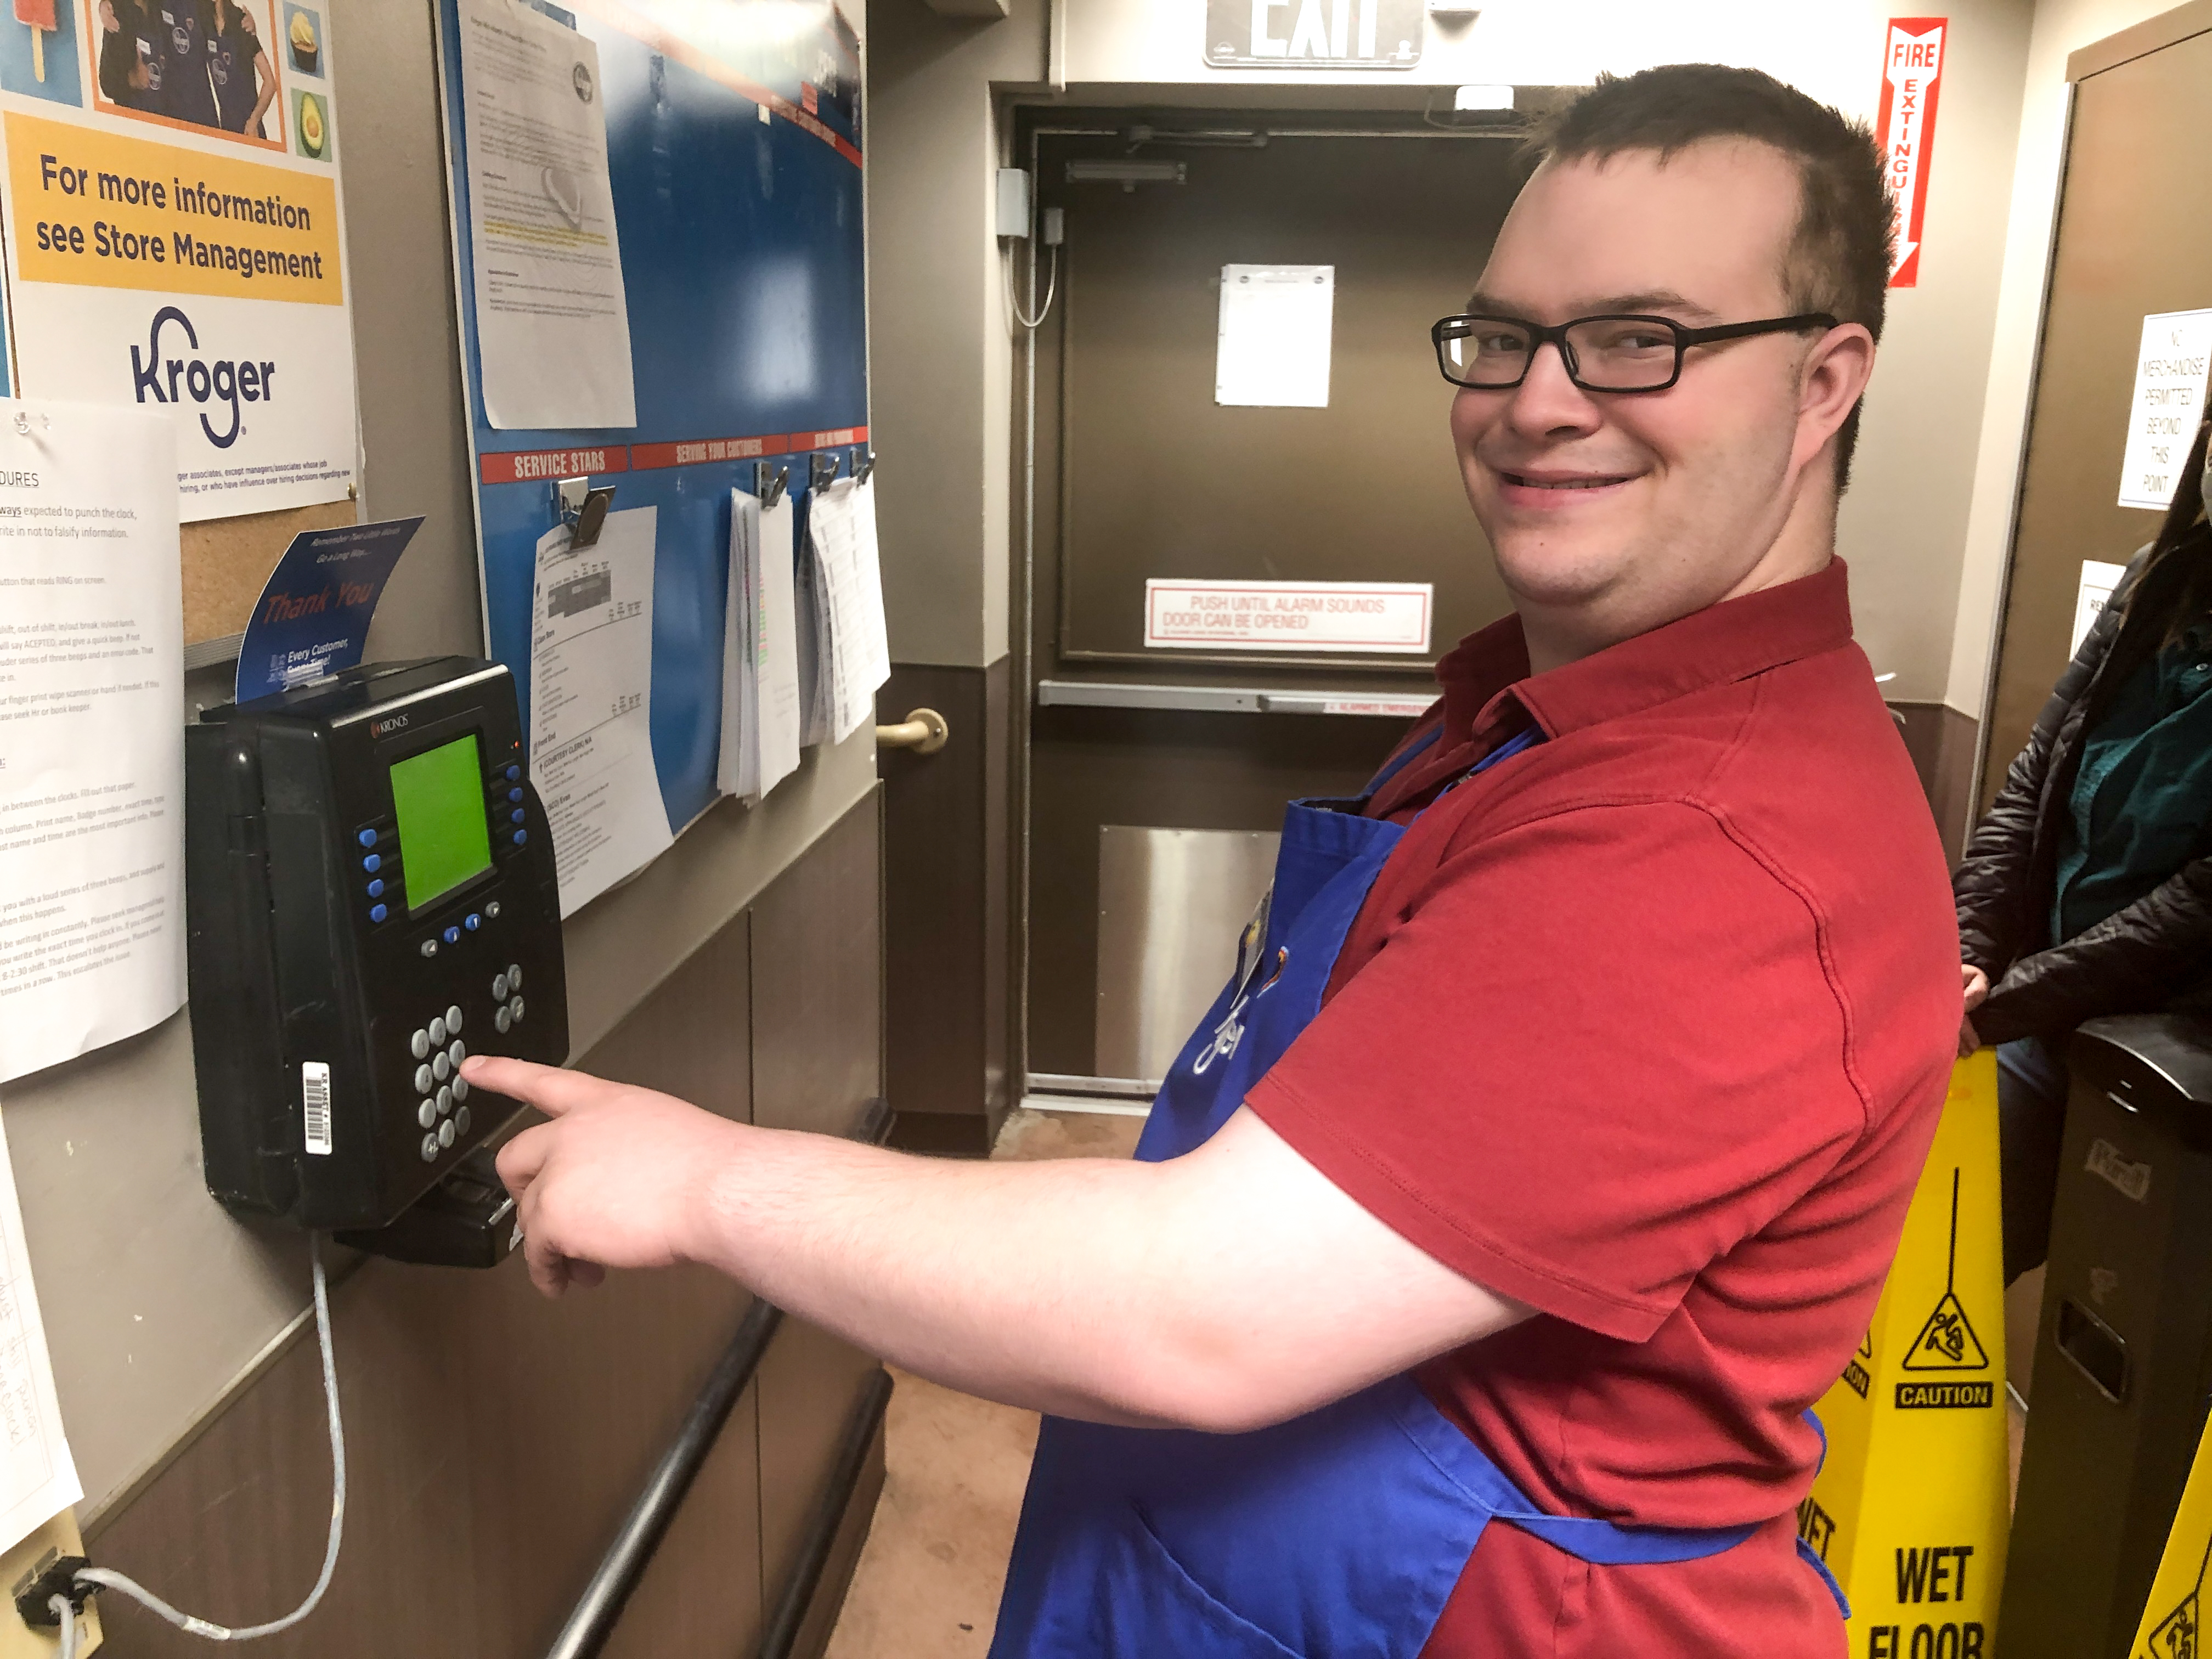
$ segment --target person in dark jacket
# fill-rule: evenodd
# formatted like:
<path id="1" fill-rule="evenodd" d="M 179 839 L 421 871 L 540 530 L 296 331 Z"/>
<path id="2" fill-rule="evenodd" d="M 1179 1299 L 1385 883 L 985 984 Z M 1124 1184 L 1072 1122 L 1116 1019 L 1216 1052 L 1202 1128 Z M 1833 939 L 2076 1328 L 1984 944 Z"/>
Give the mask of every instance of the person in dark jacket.
<path id="1" fill-rule="evenodd" d="M 2082 1021 L 2102 1015 L 2212 1006 L 2212 528 L 2205 522 L 2207 425 L 2200 427 L 2159 537 L 2136 555 L 2057 684 L 1954 874 L 1967 1012 L 1960 1052 L 1998 1044 L 2004 1269 L 2008 1283 L 2046 1257 L 2069 1082 L 2064 1056 L 2067 1036 Z"/>

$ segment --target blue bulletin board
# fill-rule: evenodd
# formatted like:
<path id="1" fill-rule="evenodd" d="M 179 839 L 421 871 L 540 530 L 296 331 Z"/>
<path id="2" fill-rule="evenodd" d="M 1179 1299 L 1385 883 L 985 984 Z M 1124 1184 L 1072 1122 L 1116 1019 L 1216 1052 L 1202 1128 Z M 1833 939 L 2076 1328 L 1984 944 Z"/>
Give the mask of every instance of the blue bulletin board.
<path id="1" fill-rule="evenodd" d="M 715 801 L 732 488 L 755 489 L 757 460 L 788 468 L 791 495 L 808 494 L 811 455 L 833 451 L 846 475 L 868 436 L 859 41 L 830 0 L 574 0 L 574 12 L 538 3 L 538 10 L 591 39 L 599 52 L 612 194 L 624 279 L 638 421 L 630 429 L 496 430 L 486 420 L 471 261 L 458 12 L 453 0 L 439 0 L 438 12 L 465 374 L 472 436 L 488 653 L 513 669 L 528 720 L 531 605 L 536 544 L 559 520 L 553 480 L 581 473 L 617 489 L 613 509 L 657 507 L 650 739 L 671 830 L 680 830 Z"/>

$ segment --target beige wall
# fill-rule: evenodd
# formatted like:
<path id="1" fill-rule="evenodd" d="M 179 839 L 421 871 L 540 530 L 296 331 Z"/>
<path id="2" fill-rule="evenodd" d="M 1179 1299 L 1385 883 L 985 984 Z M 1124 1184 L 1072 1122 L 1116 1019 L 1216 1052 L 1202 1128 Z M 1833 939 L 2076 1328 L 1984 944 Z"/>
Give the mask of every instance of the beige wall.
<path id="1" fill-rule="evenodd" d="M 1013 369 L 988 219 L 992 84 L 1029 86 L 1042 73 L 1043 0 L 1028 0 L 1000 23 L 951 22 L 925 11 L 919 0 L 877 0 L 872 10 L 875 422 L 887 455 L 884 509 L 907 567 L 892 575 L 894 656 L 908 662 L 982 662 L 1004 647 L 1003 610 L 988 585 L 1019 550 L 1010 546 L 992 471 L 1013 453 L 1002 394 Z M 1996 307 L 2033 0 L 1953 0 L 1953 52 L 1945 73 L 1919 288 L 1897 291 L 1839 541 L 1850 562 L 1861 638 L 1899 701 L 1938 700 L 1946 688 Z M 1665 61 L 1722 61 L 1761 67 L 1857 115 L 1873 113 L 1887 7 L 1863 0 L 1779 5 L 1765 0 L 1492 0 L 1470 25 L 1431 24 L 1423 63 L 1411 72 L 1216 71 L 1204 66 L 1199 0 L 1066 0 L 1063 58 L 1069 103 L 1146 98 L 1196 106 L 1267 94 L 1280 103 L 1355 94 L 1362 86 L 1399 105 L 1411 88 L 1472 82 L 1567 86 Z"/>
<path id="2" fill-rule="evenodd" d="M 1978 719 L 1987 694 L 1997 611 L 2010 546 L 2018 479 L 2062 170 L 2069 89 L 2065 80 L 2067 58 L 2076 50 L 2170 9 L 2156 0 L 2038 0 L 2027 56 L 2017 156 L 2011 183 L 2009 220 L 1994 322 L 1996 346 L 1986 385 L 1975 477 L 1944 701 Z M 1990 764 L 2002 767 L 2010 757 L 1990 757 Z"/>
<path id="3" fill-rule="evenodd" d="M 899 663 L 983 667 L 1006 653 L 1011 446 L 1008 441 L 1014 337 L 1005 304 L 1002 256 L 991 228 L 998 154 L 994 85 L 1038 82 L 1043 75 L 1043 0 L 1016 0 L 1012 17 L 994 21 L 941 18 L 915 0 L 878 0 L 870 8 L 868 202 L 872 440 L 884 458 L 878 483 L 884 544 L 896 551 L 884 571 L 891 650 Z"/>

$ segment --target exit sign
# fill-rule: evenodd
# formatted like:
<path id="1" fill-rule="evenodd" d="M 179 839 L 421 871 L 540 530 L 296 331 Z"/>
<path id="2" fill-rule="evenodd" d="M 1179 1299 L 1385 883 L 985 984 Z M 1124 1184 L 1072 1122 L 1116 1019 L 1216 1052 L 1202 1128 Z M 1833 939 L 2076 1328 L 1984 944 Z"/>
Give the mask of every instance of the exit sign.
<path id="1" fill-rule="evenodd" d="M 1229 68 L 1338 70 L 1403 70 L 1413 67 L 1423 55 L 1425 0 L 1207 0 L 1205 59 L 1211 67 Z"/>

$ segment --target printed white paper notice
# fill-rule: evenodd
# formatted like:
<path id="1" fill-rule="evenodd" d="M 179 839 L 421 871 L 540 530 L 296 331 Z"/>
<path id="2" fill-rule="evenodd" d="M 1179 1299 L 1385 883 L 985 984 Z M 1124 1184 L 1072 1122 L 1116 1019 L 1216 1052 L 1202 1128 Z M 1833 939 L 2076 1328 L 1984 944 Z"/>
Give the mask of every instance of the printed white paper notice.
<path id="1" fill-rule="evenodd" d="M 184 1002 L 185 921 L 182 901 L 182 630 L 174 431 L 166 416 L 127 408 L 0 400 L 0 1080 L 21 1076 L 151 1027 Z"/>
<path id="2" fill-rule="evenodd" d="M 1148 648 L 1192 648 L 1279 651 L 1424 653 L 1429 647 L 1434 592 L 1426 583 L 1245 581 L 1147 579 L 1144 644 Z"/>
<path id="3" fill-rule="evenodd" d="M 672 842 L 650 744 L 649 712 L 653 568 L 656 507 L 610 513 L 592 548 L 574 550 L 566 526 L 550 531 L 538 544 L 533 595 L 530 697 L 530 772 L 548 817 L 563 918 L 665 851 Z"/>
<path id="4" fill-rule="evenodd" d="M 795 511 L 787 494 L 759 516 L 757 544 L 762 574 L 757 583 L 761 606 L 757 697 L 757 715 L 759 750 L 759 790 L 764 794 L 798 767 L 800 756 L 802 715 L 798 652 L 795 590 Z"/>
<path id="5" fill-rule="evenodd" d="M 830 741 L 842 741 L 873 714 L 873 692 L 889 678 L 890 669 L 883 599 L 872 485 L 846 477 L 813 493 L 807 524 L 826 604 Z"/>
<path id="6" fill-rule="evenodd" d="M 51 1517 L 78 1501 L 82 1493 L 63 1427 L 42 1320 L 34 1290 L 21 1212 L 3 1132 L 0 1130 L 0 1551 L 9 1550 Z"/>
<path id="7" fill-rule="evenodd" d="M 2163 511 L 2170 503 L 2205 399 L 2209 362 L 2212 364 L 2212 308 L 2144 317 L 2118 501 L 2119 506 Z"/>
<path id="8" fill-rule="evenodd" d="M 1333 325 L 1334 266 L 1231 264 L 1223 266 L 1218 330 L 1216 403 L 1224 405 L 1323 408 L 1328 405 Z"/>
<path id="9" fill-rule="evenodd" d="M 517 0 L 460 0 L 459 14 L 473 283 L 487 420 L 495 428 L 626 428 L 637 422 L 623 276 L 609 177 L 605 108 L 598 50 L 592 41 Z"/>
<path id="10" fill-rule="evenodd" d="M 2082 642 L 2101 613 L 2112 591 L 2125 573 L 2124 564 L 2100 561 L 2083 561 L 2081 568 L 2069 656 L 2079 651 Z"/>
<path id="11" fill-rule="evenodd" d="M 793 516 L 788 496 L 764 514 L 756 496 L 733 489 L 729 599 L 726 623 L 722 724 L 717 787 L 724 793 L 750 799 L 764 794 L 797 766 L 799 753 L 800 715 L 791 537 Z"/>

